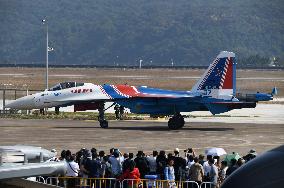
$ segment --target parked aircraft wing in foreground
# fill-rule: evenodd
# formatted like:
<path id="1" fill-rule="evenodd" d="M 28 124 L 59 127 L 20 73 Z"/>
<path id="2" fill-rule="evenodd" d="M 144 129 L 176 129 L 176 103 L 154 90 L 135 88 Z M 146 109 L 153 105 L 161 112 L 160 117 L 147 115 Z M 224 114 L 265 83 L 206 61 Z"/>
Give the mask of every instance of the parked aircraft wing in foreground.
<path id="1" fill-rule="evenodd" d="M 58 162 L 52 162 L 38 163 L 18 164 L 5 164 L 1 166 L 0 167 L 0 181 L 6 179 L 20 178 L 38 176 L 64 175 L 66 174 L 67 166 L 67 165 L 66 161 L 62 161 Z"/>
<path id="2" fill-rule="evenodd" d="M 55 152 L 52 152 L 41 147 L 32 146 L 24 145 L 15 145 L 11 146 L 0 146 L 0 181 L 9 179 L 35 176 L 50 175 L 59 175 L 59 174 L 63 175 L 66 173 L 67 165 L 65 161 L 57 162 L 53 161 L 56 154 Z"/>
<path id="3" fill-rule="evenodd" d="M 0 146 L 0 155 L 1 153 L 3 158 L 2 161 L 5 162 L 24 162 L 24 154 L 28 162 L 40 162 L 40 155 L 42 155 L 42 160 L 45 161 L 53 157 L 55 157 L 56 153 L 54 152 L 52 152 L 41 147 L 25 145 L 15 145 L 11 146 Z"/>
<path id="4" fill-rule="evenodd" d="M 284 145 L 283 145 L 266 152 L 243 165 L 235 171 L 228 177 L 227 177 L 225 181 L 220 188 L 247 188 L 258 187 L 260 188 L 283 187 L 284 181 Z"/>
<path id="5" fill-rule="evenodd" d="M 184 126 L 184 119 L 180 112 L 203 111 L 209 111 L 213 114 L 217 114 L 229 111 L 233 109 L 248 108 L 254 108 L 257 101 L 240 101 L 236 96 L 236 71 L 235 54 L 232 52 L 222 51 L 212 63 L 190 91 L 178 91 L 144 87 L 142 86 L 139 87 L 127 85 L 97 85 L 89 83 L 66 82 L 58 84 L 46 91 L 23 97 L 7 105 L 6 108 L 17 109 L 41 109 L 45 108 L 56 107 L 56 112 L 61 107 L 73 105 L 75 111 L 91 110 L 98 109 L 100 126 L 104 128 L 108 128 L 108 123 L 104 117 L 104 106 L 105 102 L 112 102 L 130 109 L 131 112 L 140 114 L 161 115 L 172 115 L 168 123 L 169 129 L 178 129 Z M 272 100 L 272 94 L 267 98 L 261 98 L 264 100 Z"/>

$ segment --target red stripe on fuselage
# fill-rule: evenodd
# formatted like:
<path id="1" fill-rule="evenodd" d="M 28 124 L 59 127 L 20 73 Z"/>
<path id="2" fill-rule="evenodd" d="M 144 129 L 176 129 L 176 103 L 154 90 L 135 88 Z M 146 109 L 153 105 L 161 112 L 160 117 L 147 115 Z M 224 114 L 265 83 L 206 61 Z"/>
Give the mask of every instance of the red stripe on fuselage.
<path id="1" fill-rule="evenodd" d="M 131 97 L 138 96 L 139 93 L 136 92 L 132 86 L 126 85 L 115 85 L 115 86 L 119 91 L 120 92 L 125 95 L 127 95 Z"/>

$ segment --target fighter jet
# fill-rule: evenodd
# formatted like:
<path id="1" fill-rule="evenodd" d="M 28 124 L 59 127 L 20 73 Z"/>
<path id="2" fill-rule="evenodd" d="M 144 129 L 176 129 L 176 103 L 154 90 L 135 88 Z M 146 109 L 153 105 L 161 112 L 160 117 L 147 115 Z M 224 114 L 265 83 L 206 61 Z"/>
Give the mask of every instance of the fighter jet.
<path id="1" fill-rule="evenodd" d="M 248 108 L 255 108 L 259 98 L 253 101 L 238 100 L 236 96 L 236 72 L 235 53 L 226 51 L 222 51 L 210 65 L 206 71 L 193 87 L 190 91 L 181 91 L 167 90 L 142 86 L 137 87 L 128 85 L 111 85 L 107 84 L 101 85 L 97 85 L 90 83 L 66 82 L 57 84 L 56 86 L 42 92 L 20 98 L 7 105 L 6 108 L 17 109 L 40 109 L 54 107 L 58 111 L 60 107 L 74 105 L 74 111 L 94 110 L 98 108 L 100 125 L 103 129 L 108 127 L 108 121 L 104 118 L 105 106 L 105 102 L 111 102 L 127 108 L 133 113 L 141 114 L 160 115 L 167 115 L 171 116 L 168 122 L 169 129 L 178 129 L 183 127 L 185 123 L 181 112 L 204 111 L 210 111 L 213 115 L 223 113 L 233 109 Z M 267 94 L 265 98 L 261 98 L 261 100 L 273 100 L 273 94 Z"/>

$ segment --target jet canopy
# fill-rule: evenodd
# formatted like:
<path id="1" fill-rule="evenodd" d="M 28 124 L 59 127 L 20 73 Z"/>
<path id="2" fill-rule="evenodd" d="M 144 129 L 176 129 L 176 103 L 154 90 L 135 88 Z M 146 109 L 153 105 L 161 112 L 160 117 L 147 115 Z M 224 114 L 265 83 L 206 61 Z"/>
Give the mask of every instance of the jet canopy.
<path id="1" fill-rule="evenodd" d="M 85 85 L 83 84 L 85 83 L 73 82 L 61 82 L 63 83 L 59 83 L 49 89 L 49 91 L 55 91 L 64 89 L 76 87 Z"/>

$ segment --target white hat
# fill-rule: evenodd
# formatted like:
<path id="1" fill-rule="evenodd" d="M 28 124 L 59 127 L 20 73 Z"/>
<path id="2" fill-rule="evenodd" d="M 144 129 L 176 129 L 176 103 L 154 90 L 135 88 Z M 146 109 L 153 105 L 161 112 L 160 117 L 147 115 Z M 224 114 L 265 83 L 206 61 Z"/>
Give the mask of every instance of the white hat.
<path id="1" fill-rule="evenodd" d="M 55 153 L 56 151 L 57 153 L 56 149 L 51 149 L 51 152 Z"/>
<path id="2" fill-rule="evenodd" d="M 175 152 L 179 152 L 179 148 L 175 148 L 174 151 Z"/>

